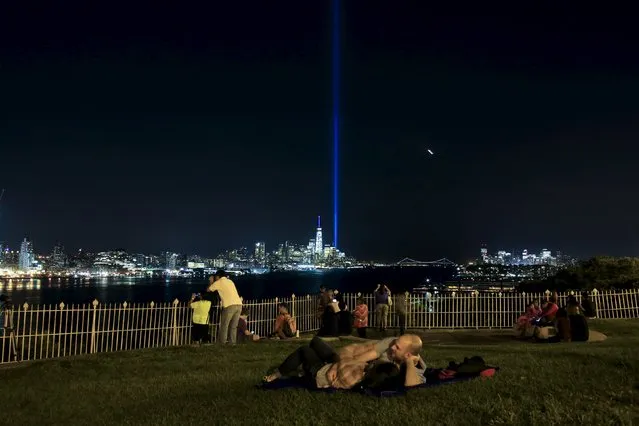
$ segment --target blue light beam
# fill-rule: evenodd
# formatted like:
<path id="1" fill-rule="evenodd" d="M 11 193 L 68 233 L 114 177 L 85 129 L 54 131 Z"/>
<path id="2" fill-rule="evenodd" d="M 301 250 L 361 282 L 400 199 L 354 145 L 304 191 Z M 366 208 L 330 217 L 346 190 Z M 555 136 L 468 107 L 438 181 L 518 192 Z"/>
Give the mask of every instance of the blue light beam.
<path id="1" fill-rule="evenodd" d="M 339 27 L 340 21 L 339 6 L 339 0 L 333 0 L 333 21 L 332 54 L 332 86 L 333 108 L 333 218 L 334 222 L 333 227 L 333 246 L 338 249 L 338 220 L 339 194 L 338 190 L 339 176 L 339 87 L 340 53 L 339 38 L 340 34 Z"/>

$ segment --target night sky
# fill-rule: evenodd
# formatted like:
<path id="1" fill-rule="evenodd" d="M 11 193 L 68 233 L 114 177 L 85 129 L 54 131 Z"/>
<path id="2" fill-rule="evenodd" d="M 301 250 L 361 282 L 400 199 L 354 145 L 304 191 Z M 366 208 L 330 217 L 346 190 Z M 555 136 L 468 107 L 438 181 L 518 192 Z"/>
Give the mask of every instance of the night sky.
<path id="1" fill-rule="evenodd" d="M 213 256 L 221 250 L 266 240 L 268 250 L 286 239 L 305 243 L 312 238 L 317 214 L 324 217 L 325 240 L 332 240 L 332 196 L 331 1 L 213 2 L 206 8 L 167 9 L 157 4 L 98 7 L 91 2 L 34 8 L 18 2 L 0 14 L 0 188 L 7 188 L 1 204 L 0 239 L 15 248 L 25 235 L 33 241 L 36 252 L 48 252 L 58 239 L 69 249 L 103 250 L 121 247 L 133 252 L 175 251 Z M 577 256 L 638 254 L 639 60 L 635 17 L 557 8 L 487 11 L 465 10 L 467 17 L 440 13 L 423 3 L 361 1 L 342 5 L 341 71 L 340 248 L 361 259 L 398 260 L 406 256 L 424 260 L 446 257 L 460 261 L 477 255 L 482 242 L 492 251 L 548 248 Z"/>

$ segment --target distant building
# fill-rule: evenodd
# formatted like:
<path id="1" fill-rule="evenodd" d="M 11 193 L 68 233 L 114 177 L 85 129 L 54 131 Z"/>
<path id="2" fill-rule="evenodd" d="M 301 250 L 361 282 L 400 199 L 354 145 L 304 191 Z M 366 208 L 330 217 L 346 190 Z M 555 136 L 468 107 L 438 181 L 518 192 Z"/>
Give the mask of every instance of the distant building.
<path id="1" fill-rule="evenodd" d="M 34 262 L 34 257 L 32 243 L 25 238 L 22 242 L 19 257 L 19 269 L 24 270 L 29 270 Z"/>
<path id="2" fill-rule="evenodd" d="M 260 266 L 264 266 L 266 261 L 266 250 L 265 243 L 263 242 L 256 242 L 255 244 L 254 257 L 256 263 Z"/>
<path id="3" fill-rule="evenodd" d="M 174 270 L 177 269 L 178 265 L 178 261 L 179 255 L 178 253 L 167 252 L 166 255 L 166 269 L 170 270 Z"/>
<path id="4" fill-rule="evenodd" d="M 95 268 L 101 272 L 114 272 L 122 270 L 132 270 L 136 268 L 136 266 L 131 255 L 127 254 L 125 250 L 116 250 L 96 253 L 97 254 L 93 263 L 94 268 Z"/>
<path id="5" fill-rule="evenodd" d="M 49 261 L 49 265 L 51 269 L 58 271 L 63 270 L 67 265 L 67 257 L 65 253 L 64 246 L 58 242 L 54 247 Z"/>
<path id="6" fill-rule="evenodd" d="M 316 256 L 321 258 L 323 255 L 323 238 L 321 224 L 321 218 L 319 215 L 317 219 L 318 220 L 317 225 L 315 241 L 315 254 Z"/>

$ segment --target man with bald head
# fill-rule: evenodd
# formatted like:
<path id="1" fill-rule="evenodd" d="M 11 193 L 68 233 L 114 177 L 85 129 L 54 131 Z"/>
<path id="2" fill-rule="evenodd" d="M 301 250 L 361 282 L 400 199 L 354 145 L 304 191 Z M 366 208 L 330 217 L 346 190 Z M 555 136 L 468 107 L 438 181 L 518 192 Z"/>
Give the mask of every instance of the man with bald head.
<path id="1" fill-rule="evenodd" d="M 370 344 L 351 344 L 341 349 L 338 354 L 340 361 L 376 362 L 392 362 L 399 366 L 406 365 L 406 375 L 405 386 L 409 387 L 425 383 L 425 366 L 419 354 L 422 348 L 422 341 L 419 336 L 412 334 L 406 334 L 397 338 L 393 337 L 384 339 Z"/>
<path id="2" fill-rule="evenodd" d="M 347 346 L 337 353 L 319 337 L 315 336 L 309 345 L 298 348 L 286 358 L 282 364 L 270 374 L 263 377 L 264 382 L 272 382 L 282 377 L 297 376 L 300 366 L 304 372 L 305 379 L 310 380 L 309 384 L 314 387 L 321 388 L 351 389 L 364 380 L 368 372 L 375 368 L 380 364 L 394 364 L 398 366 L 400 371 L 405 369 L 403 380 L 403 387 L 412 387 L 425 383 L 424 373 L 425 367 L 421 361 L 419 354 L 422 347 L 422 341 L 418 336 L 409 334 L 396 338 L 390 338 L 371 344 L 358 344 Z"/>

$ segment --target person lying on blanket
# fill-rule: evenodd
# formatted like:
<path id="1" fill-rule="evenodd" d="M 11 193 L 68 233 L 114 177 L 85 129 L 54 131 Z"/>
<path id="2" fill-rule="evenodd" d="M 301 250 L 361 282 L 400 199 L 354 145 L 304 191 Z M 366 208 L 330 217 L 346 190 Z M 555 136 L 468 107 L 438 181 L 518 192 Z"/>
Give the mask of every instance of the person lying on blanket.
<path id="1" fill-rule="evenodd" d="M 406 334 L 397 338 L 392 337 L 371 343 L 357 344 L 353 344 L 346 346 L 339 351 L 338 356 L 341 361 L 378 362 L 390 362 L 394 363 L 398 366 L 406 365 L 406 376 L 405 387 L 415 386 L 426 382 L 425 373 L 426 368 L 425 364 L 419 355 L 423 345 L 420 337 L 413 334 Z"/>
<path id="2" fill-rule="evenodd" d="M 304 379 L 308 381 L 309 386 L 319 388 L 351 389 L 364 379 L 371 366 L 379 362 L 393 363 L 399 367 L 405 365 L 405 372 L 404 387 L 410 387 L 425 383 L 423 363 L 419 355 L 422 347 L 422 340 L 416 335 L 405 335 L 398 338 L 387 339 L 371 345 L 351 345 L 346 347 L 338 354 L 319 337 L 315 336 L 308 346 L 304 346 L 297 349 L 285 359 L 283 363 L 271 374 L 262 378 L 266 382 L 271 382 L 282 377 L 297 375 L 301 366 Z"/>

